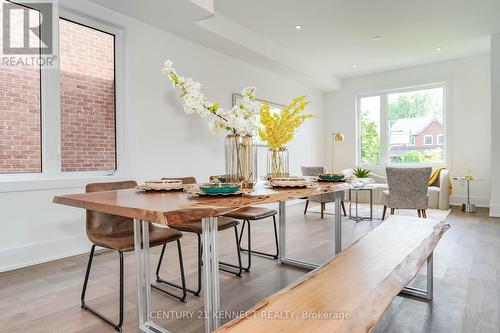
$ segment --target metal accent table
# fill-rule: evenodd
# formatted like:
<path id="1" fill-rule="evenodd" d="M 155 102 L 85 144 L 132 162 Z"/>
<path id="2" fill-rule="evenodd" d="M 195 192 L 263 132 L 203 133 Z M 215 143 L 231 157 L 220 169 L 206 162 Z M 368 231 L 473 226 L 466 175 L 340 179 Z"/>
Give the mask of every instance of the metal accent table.
<path id="1" fill-rule="evenodd" d="M 356 223 L 362 221 L 367 220 L 372 221 L 373 219 L 373 188 L 368 186 L 364 186 L 362 187 L 355 187 L 348 190 L 349 192 L 349 219 L 356 221 Z M 359 216 L 358 209 L 358 193 L 362 191 L 369 191 L 369 195 L 370 199 L 369 203 L 370 205 L 370 215 L 369 217 L 365 217 Z M 355 216 L 352 216 L 352 191 L 356 192 L 355 193 L 354 197 L 355 199 L 354 204 L 355 202 Z"/>
<path id="2" fill-rule="evenodd" d="M 474 180 L 474 178 L 470 177 L 453 177 L 454 180 L 461 181 L 465 181 L 466 183 L 466 188 L 467 192 L 466 199 L 467 202 L 462 204 L 462 211 L 469 213 L 475 213 L 476 209 L 475 204 L 471 204 L 470 201 L 470 182 Z"/>

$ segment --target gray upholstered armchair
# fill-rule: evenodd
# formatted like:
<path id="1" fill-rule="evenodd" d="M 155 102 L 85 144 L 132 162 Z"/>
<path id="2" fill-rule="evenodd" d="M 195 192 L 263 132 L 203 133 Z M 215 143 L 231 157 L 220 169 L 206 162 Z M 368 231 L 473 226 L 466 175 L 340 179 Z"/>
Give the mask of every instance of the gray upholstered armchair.
<path id="1" fill-rule="evenodd" d="M 383 209 L 382 220 L 384 220 L 387 208 L 391 208 L 391 216 L 395 209 L 416 209 L 419 217 L 426 217 L 426 210 L 428 207 L 428 194 L 429 178 L 433 169 L 429 167 L 407 168 L 401 168 L 387 167 L 386 170 L 389 190 L 382 192 L 382 200 L 384 207 Z"/>
<path id="2" fill-rule="evenodd" d="M 307 212 L 309 201 L 316 202 L 320 203 L 321 207 L 321 218 L 323 220 L 326 203 L 333 202 L 335 201 L 335 193 L 328 193 L 326 194 L 317 195 L 306 198 L 306 202 L 304 212 L 304 216 Z M 325 167 L 307 167 L 301 166 L 302 176 L 311 176 L 316 177 L 320 174 L 325 173 Z M 344 216 L 346 212 L 344 203 L 342 200 L 341 205 Z"/>

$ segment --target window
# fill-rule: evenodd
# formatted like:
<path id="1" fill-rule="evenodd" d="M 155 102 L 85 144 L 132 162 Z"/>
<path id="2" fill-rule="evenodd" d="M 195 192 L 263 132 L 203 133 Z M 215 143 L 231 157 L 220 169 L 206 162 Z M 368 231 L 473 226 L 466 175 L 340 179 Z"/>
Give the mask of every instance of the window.
<path id="1" fill-rule="evenodd" d="M 381 160 L 381 153 L 380 146 L 381 142 L 380 133 L 380 96 L 373 96 L 369 97 L 360 98 L 359 107 L 359 112 L 361 120 L 361 133 L 360 137 L 361 149 L 361 162 L 364 164 L 379 164 Z"/>
<path id="2" fill-rule="evenodd" d="M 357 104 L 359 137 L 358 160 L 365 165 L 400 164 L 421 164 L 440 165 L 444 164 L 444 151 L 443 146 L 445 141 L 444 102 L 444 84 L 438 84 L 415 89 L 404 89 L 381 92 L 370 96 L 359 96 Z M 438 139 L 435 143 L 434 136 Z"/>
<path id="3" fill-rule="evenodd" d="M 41 74 L 41 68 L 35 65 L 31 66 L 18 66 L 12 67 L 0 62 L 0 174 L 17 173 L 40 173 L 42 169 L 41 122 L 41 98 L 40 94 Z M 23 10 L 27 7 L 10 3 L 15 7 L 20 7 L 14 10 L 11 18 L 10 33 L 11 44 L 23 39 Z M 39 12 L 33 9 L 29 9 L 29 15 L 31 19 L 39 20 Z M 2 17 L 2 6 L 4 2 L 0 0 L 0 17 Z"/>
<path id="4" fill-rule="evenodd" d="M 437 136 L 437 144 L 440 145 L 444 145 L 444 136 L 440 134 L 440 135 Z"/>
<path id="5" fill-rule="evenodd" d="M 61 98 L 60 104 L 61 114 L 61 168 L 62 172 L 77 171 L 107 171 L 116 169 L 115 126 L 115 112 L 114 35 L 66 20 L 61 18 L 59 23 L 60 41 L 60 70 Z"/>
<path id="6" fill-rule="evenodd" d="M 0 180 L 26 180 L 52 178 L 60 176 L 79 177 L 106 175 L 117 170 L 117 132 L 115 63 L 116 33 L 107 32 L 116 30 L 73 14 L 68 14 L 72 19 L 77 18 L 78 22 L 62 18 L 56 18 L 54 45 L 58 45 L 56 52 L 58 65 L 46 70 L 32 65 L 24 67 L 16 66 L 9 67 L 0 62 Z M 10 34 L 11 42 L 22 38 L 23 14 L 15 21 L 15 16 L 11 16 L 11 27 L 18 23 L 20 37 Z M 2 18 L 2 11 L 4 0 L 0 0 L 0 21 Z M 31 20 L 29 25 L 36 26 Z"/>

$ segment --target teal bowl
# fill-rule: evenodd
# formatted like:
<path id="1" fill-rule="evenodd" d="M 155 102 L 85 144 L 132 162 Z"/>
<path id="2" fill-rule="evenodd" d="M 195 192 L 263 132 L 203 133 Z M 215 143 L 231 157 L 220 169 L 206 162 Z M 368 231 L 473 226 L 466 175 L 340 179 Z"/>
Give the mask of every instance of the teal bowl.
<path id="1" fill-rule="evenodd" d="M 326 181 L 339 181 L 343 179 L 344 179 L 345 175 L 343 174 L 321 174 L 317 177 L 319 177 L 319 179 Z"/>
<path id="2" fill-rule="evenodd" d="M 216 183 L 214 184 L 208 184 L 200 185 L 200 189 L 203 193 L 215 195 L 220 194 L 231 194 L 236 192 L 241 189 L 241 185 L 237 184 L 227 183 Z"/>

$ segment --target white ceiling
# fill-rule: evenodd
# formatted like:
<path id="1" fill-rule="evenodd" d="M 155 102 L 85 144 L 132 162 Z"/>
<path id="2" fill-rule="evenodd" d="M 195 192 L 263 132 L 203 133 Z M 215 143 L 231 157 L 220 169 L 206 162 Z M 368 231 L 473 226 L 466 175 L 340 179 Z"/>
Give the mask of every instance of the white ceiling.
<path id="1" fill-rule="evenodd" d="M 322 90 L 339 89 L 339 79 L 354 76 L 441 61 L 489 51 L 489 36 L 500 31 L 500 0 L 298 0 L 215 0 L 213 15 L 209 13 L 203 19 L 187 23 L 181 28 L 176 20 L 176 27 L 166 25 L 167 19 L 154 17 L 157 12 L 166 13 L 154 9 L 153 3 L 179 2 L 171 0 L 142 0 L 141 5 L 152 8 L 151 13 L 144 12 L 139 19 L 174 32 L 192 40 L 253 64 L 306 83 Z M 127 4 L 139 3 L 133 0 L 93 0 L 131 16 L 137 17 L 137 9 L 129 10 Z M 302 25 L 302 30 L 296 30 L 294 25 Z M 381 36 L 381 40 L 373 41 L 374 36 Z M 436 47 L 443 47 L 439 53 Z M 203 0 L 206 4 L 212 0 Z"/>

